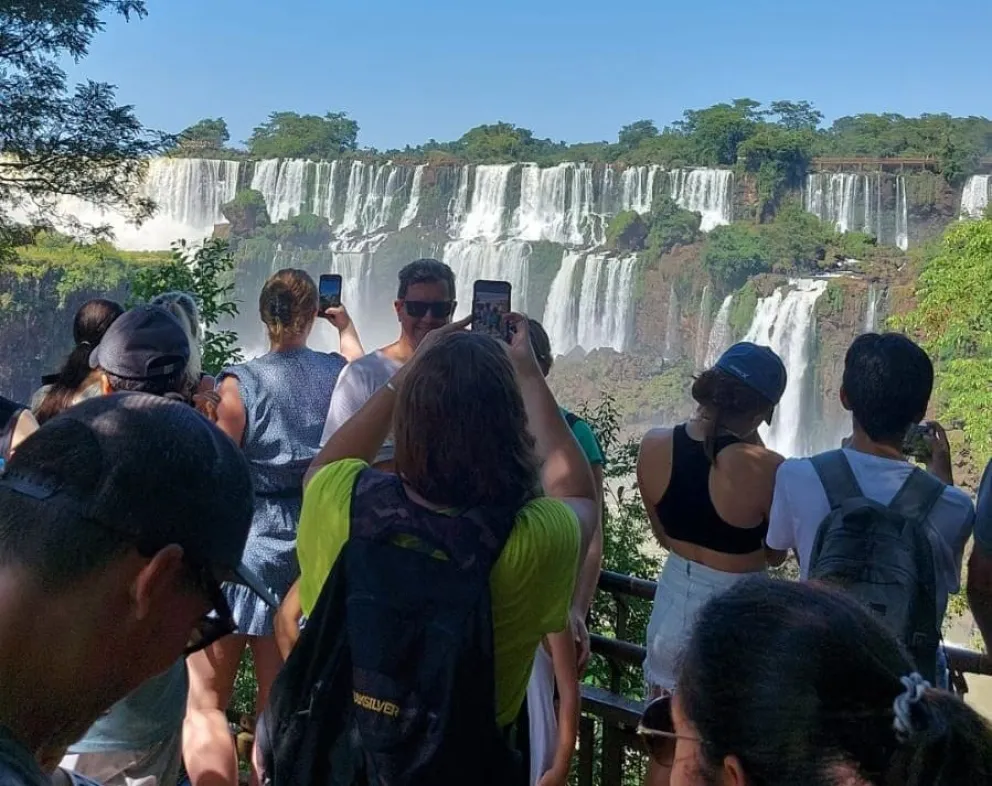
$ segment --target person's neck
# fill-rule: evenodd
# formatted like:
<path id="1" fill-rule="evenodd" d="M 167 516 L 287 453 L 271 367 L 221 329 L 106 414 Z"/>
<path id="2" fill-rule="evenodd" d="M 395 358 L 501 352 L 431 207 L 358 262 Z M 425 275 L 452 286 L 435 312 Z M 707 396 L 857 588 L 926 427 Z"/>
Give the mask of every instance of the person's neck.
<path id="1" fill-rule="evenodd" d="M 403 365 L 410 360 L 416 351 L 416 345 L 412 338 L 403 333 L 400 336 L 394 343 L 382 348 L 381 351 L 386 357 Z"/>
<path id="2" fill-rule="evenodd" d="M 287 352 L 301 349 L 307 346 L 308 335 L 301 335 L 299 336 L 286 337 L 277 341 L 274 340 L 270 341 L 270 352 Z"/>
<path id="3" fill-rule="evenodd" d="M 0 684 L 5 687 L 0 693 L 0 724 L 30 751 L 69 745 L 81 736 L 104 708 L 94 697 L 85 693 L 87 685 L 79 667 L 78 649 L 72 645 L 78 638 L 65 635 L 80 624 L 82 608 L 69 599 L 70 608 L 56 603 L 28 582 L 23 572 L 15 568 L 0 571 Z"/>
<path id="4" fill-rule="evenodd" d="M 889 443 L 877 442 L 871 439 L 855 422 L 851 441 L 848 446 L 852 450 L 862 453 L 892 460 L 905 461 L 901 445 L 894 445 Z"/>
<path id="5" fill-rule="evenodd" d="M 719 421 L 717 435 L 731 435 L 741 439 L 745 439 L 755 432 L 751 420 L 737 417 L 721 417 Z M 714 413 L 700 407 L 692 417 L 690 422 L 697 423 L 704 433 L 708 433 L 716 419 Z"/>

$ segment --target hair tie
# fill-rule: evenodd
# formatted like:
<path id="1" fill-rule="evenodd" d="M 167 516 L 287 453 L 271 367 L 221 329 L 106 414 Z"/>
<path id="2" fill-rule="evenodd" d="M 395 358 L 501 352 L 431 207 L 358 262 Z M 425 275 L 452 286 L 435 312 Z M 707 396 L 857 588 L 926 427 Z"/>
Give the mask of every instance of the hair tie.
<path id="1" fill-rule="evenodd" d="M 894 719 L 893 726 L 897 740 L 901 743 L 907 743 L 921 730 L 913 716 L 913 708 L 922 701 L 925 693 L 931 686 L 919 673 L 914 672 L 909 675 L 901 677 L 900 681 L 906 689 L 894 699 L 893 705 Z"/>
<path id="2" fill-rule="evenodd" d="M 94 346 L 93 342 L 87 340 L 83 340 L 77 343 L 77 347 L 87 347 L 91 348 Z"/>

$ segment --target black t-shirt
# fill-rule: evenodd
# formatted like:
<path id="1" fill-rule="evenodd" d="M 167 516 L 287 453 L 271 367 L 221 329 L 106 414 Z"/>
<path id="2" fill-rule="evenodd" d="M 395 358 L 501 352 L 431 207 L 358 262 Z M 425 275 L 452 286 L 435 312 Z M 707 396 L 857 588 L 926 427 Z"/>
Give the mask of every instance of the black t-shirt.
<path id="1" fill-rule="evenodd" d="M 22 745 L 7 729 L 0 727 L 0 786 L 50 786 L 51 781 L 41 770 L 33 754 Z"/>

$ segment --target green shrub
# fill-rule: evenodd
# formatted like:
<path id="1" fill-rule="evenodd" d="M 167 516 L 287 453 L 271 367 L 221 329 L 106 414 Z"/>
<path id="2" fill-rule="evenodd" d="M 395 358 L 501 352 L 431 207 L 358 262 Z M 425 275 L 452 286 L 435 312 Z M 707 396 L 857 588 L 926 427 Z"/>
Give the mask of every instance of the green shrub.
<path id="1" fill-rule="evenodd" d="M 746 224 L 739 223 L 718 227 L 709 233 L 703 253 L 704 265 L 712 278 L 725 289 L 735 289 L 744 285 L 749 278 L 771 270 L 771 255 L 763 237 L 756 227 Z"/>

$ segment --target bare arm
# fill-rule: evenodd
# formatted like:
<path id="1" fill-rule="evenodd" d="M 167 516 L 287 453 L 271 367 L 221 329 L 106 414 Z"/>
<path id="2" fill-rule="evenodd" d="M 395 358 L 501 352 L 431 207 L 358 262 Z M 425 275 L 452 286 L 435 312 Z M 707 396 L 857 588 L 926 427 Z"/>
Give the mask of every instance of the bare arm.
<path id="1" fill-rule="evenodd" d="M 595 529 L 578 578 L 573 605 L 575 610 L 584 618 L 590 610 L 597 588 L 602 566 L 603 548 L 603 527 L 602 514 L 600 513 L 599 520 Z M 601 513 L 603 506 L 603 467 L 600 463 L 591 467 L 594 481 L 597 492 L 597 507 Z"/>
<path id="2" fill-rule="evenodd" d="M 342 306 L 328 309 L 318 316 L 328 320 L 339 332 L 340 352 L 348 361 L 352 362 L 364 356 L 365 352 L 356 327 L 347 310 Z"/>
<path id="3" fill-rule="evenodd" d="M 988 649 L 992 648 L 992 555 L 979 544 L 975 542 L 968 566 L 967 589 L 967 596 L 973 615 Z"/>
<path id="4" fill-rule="evenodd" d="M 667 464 L 664 439 L 666 432 L 659 430 L 652 430 L 642 440 L 636 466 L 636 473 L 639 493 L 653 533 L 659 544 L 666 549 L 670 548 L 668 539 L 656 511 L 656 505 L 663 495 L 668 482 L 668 477 L 661 477 L 665 472 L 659 464 Z"/>
<path id="5" fill-rule="evenodd" d="M 571 759 L 574 754 L 581 706 L 580 690 L 576 665 L 576 652 L 572 631 L 566 628 L 563 632 L 548 635 L 547 639 L 550 647 L 559 697 L 558 722 L 558 742 L 552 767 L 548 772 L 543 774 L 538 782 L 538 786 L 563 786 L 567 783 Z"/>
<path id="6" fill-rule="evenodd" d="M 302 617 L 302 609 L 299 592 L 299 580 L 297 580 L 288 591 L 274 618 L 274 632 L 277 646 L 284 661 L 288 659 L 300 635 L 299 622 Z"/>
<path id="7" fill-rule="evenodd" d="M 10 452 L 13 453 L 22 441 L 39 429 L 37 421 L 32 413 L 28 410 L 23 410 L 18 414 L 16 423 L 11 437 Z"/>
<path id="8" fill-rule="evenodd" d="M 216 408 L 216 425 L 238 445 L 242 446 L 246 424 L 246 413 L 239 389 L 238 380 L 232 376 L 226 376 L 221 382 L 217 390 L 220 396 L 220 400 Z"/>

